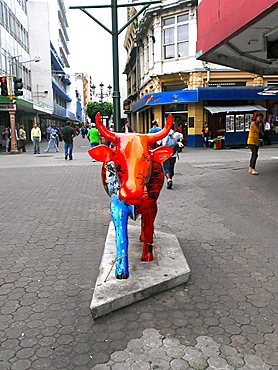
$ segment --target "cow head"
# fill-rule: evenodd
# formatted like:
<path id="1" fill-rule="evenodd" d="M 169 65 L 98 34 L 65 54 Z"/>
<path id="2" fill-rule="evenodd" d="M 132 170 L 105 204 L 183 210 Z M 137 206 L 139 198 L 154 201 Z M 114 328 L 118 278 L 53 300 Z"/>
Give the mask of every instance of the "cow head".
<path id="1" fill-rule="evenodd" d="M 89 150 L 90 156 L 98 161 L 105 162 L 114 161 L 120 183 L 119 198 L 127 203 L 135 205 L 140 203 L 147 198 L 147 192 L 146 185 L 150 179 L 152 168 L 152 162 L 163 162 L 169 158 L 173 153 L 173 149 L 169 147 L 159 147 L 152 150 L 150 144 L 160 140 L 167 136 L 172 126 L 172 115 L 168 116 L 165 127 L 159 132 L 152 134 L 126 133 L 119 133 L 111 132 L 102 124 L 100 113 L 96 114 L 96 125 L 102 136 L 114 144 L 113 149 L 104 145 L 100 145 Z"/>

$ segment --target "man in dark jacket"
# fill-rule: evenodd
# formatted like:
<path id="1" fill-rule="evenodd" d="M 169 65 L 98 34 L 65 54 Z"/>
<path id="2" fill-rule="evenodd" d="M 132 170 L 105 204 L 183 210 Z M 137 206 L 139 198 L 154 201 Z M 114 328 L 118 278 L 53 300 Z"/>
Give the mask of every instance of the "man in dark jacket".
<path id="1" fill-rule="evenodd" d="M 71 126 L 71 123 L 72 122 L 68 121 L 66 126 L 62 129 L 62 135 L 64 142 L 64 150 L 65 160 L 67 160 L 69 155 L 69 160 L 71 160 L 73 159 L 72 155 L 73 149 L 73 139 L 75 135 L 74 134 L 74 130 Z"/>

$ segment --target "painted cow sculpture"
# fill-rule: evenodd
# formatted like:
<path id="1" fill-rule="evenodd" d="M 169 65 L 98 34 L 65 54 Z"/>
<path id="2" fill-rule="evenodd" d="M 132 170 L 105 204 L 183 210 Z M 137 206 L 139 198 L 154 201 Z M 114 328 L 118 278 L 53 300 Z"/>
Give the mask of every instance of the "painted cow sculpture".
<path id="1" fill-rule="evenodd" d="M 141 213 L 141 232 L 140 239 L 143 243 L 143 248 L 141 260 L 145 262 L 149 262 L 153 260 L 153 244 L 154 222 L 157 212 L 157 199 L 163 185 L 164 179 L 164 175 L 163 168 L 161 163 L 168 159 L 173 153 L 173 149 L 169 147 L 165 146 L 152 149 L 154 143 L 168 135 L 172 125 L 172 115 L 169 115 L 165 126 L 160 132 L 152 134 L 126 133 L 117 133 L 109 131 L 103 124 L 99 112 L 96 116 L 96 125 L 102 136 L 112 143 L 112 147 L 100 145 L 90 149 L 89 153 L 91 157 L 99 161 L 103 162 L 102 173 L 102 177 L 104 188 L 111 197 L 111 201 L 110 210 L 116 233 L 116 249 L 117 247 L 115 276 L 119 279 L 125 279 L 129 277 L 128 264 L 128 237 L 127 232 L 128 216 L 134 219 Z"/>

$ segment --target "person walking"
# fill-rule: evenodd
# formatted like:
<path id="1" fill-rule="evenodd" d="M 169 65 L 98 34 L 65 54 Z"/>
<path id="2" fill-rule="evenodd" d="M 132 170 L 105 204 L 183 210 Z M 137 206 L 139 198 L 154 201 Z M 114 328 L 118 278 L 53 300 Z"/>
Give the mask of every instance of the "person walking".
<path id="1" fill-rule="evenodd" d="M 48 142 L 50 138 L 50 134 L 51 126 L 49 123 L 46 129 L 46 138 Z"/>
<path id="2" fill-rule="evenodd" d="M 64 142 L 64 152 L 65 160 L 67 160 L 69 156 L 69 160 L 73 160 L 73 155 L 72 157 L 73 149 L 73 139 L 75 135 L 74 130 L 71 126 L 71 122 L 69 121 L 68 121 L 66 126 L 62 129 L 62 135 Z"/>
<path id="3" fill-rule="evenodd" d="M 167 189 L 172 189 L 173 184 L 174 170 L 176 162 L 176 160 L 178 156 L 178 152 L 174 150 L 174 152 L 170 158 L 163 162 L 163 167 L 166 179 L 167 179 Z M 183 146 L 182 142 L 183 136 L 182 134 L 178 132 L 174 132 L 174 123 L 172 127 L 172 128 L 167 136 L 161 140 L 160 144 L 162 145 L 160 146 L 169 146 L 173 148 L 180 143 L 181 146 Z"/>
<path id="4" fill-rule="evenodd" d="M 133 131 L 129 125 L 129 122 L 126 123 L 126 124 L 122 126 L 121 131 L 123 133 L 132 133 Z"/>
<path id="5" fill-rule="evenodd" d="M 251 122 L 250 129 L 247 142 L 248 146 L 251 151 L 251 155 L 248 173 L 254 175 L 258 175 L 258 173 L 255 168 L 256 166 L 256 162 L 258 157 L 258 153 L 260 144 L 260 125 L 262 124 L 263 120 L 263 114 L 261 113 L 257 113 L 256 115 L 256 119 Z"/>
<path id="6" fill-rule="evenodd" d="M 99 145 L 100 143 L 100 133 L 96 127 L 95 128 L 95 124 L 93 124 L 93 126 L 88 130 L 87 137 L 90 142 L 90 144 L 91 148 L 92 148 Z M 92 161 L 96 161 L 96 160 L 92 158 Z"/>
<path id="7" fill-rule="evenodd" d="M 86 127 L 84 125 L 81 129 L 81 133 L 83 140 L 87 134 L 88 131 Z"/>
<path id="8" fill-rule="evenodd" d="M 34 123 L 33 127 L 31 131 L 31 141 L 32 141 L 34 145 L 33 146 L 33 154 L 40 154 L 40 149 L 41 135 L 41 131 L 37 124 L 38 123 Z"/>
<path id="9" fill-rule="evenodd" d="M 19 134 L 19 140 L 20 148 L 22 152 L 26 152 L 26 146 L 25 148 L 26 140 L 26 131 L 24 129 L 24 125 L 20 125 Z"/>
<path id="10" fill-rule="evenodd" d="M 161 129 L 158 125 L 158 124 L 157 120 L 153 120 L 152 122 L 152 126 L 150 130 L 149 129 L 149 133 L 155 133 L 161 131 Z"/>
<path id="11" fill-rule="evenodd" d="M 53 127 L 51 127 L 50 133 L 50 137 L 46 150 L 45 148 L 45 152 L 47 152 L 48 153 L 52 144 L 53 144 L 54 148 L 55 148 L 55 152 L 59 152 L 59 150 L 57 144 L 57 132 L 55 128 Z"/>
<path id="12" fill-rule="evenodd" d="M 265 120 L 264 127 L 264 143 L 268 145 L 271 145 L 270 136 L 271 126 L 268 120 Z"/>
<path id="13" fill-rule="evenodd" d="M 9 149 L 11 137 L 10 131 L 8 126 L 6 126 L 3 131 L 2 134 L 2 140 L 3 138 L 6 153 L 10 152 L 9 151 Z"/>
<path id="14" fill-rule="evenodd" d="M 209 141 L 211 134 L 208 124 L 206 123 L 203 128 L 202 131 L 202 135 L 204 146 L 203 144 L 204 148 L 208 148 L 209 146 Z"/>
<path id="15" fill-rule="evenodd" d="M 93 147 L 94 147 L 100 144 L 100 133 L 94 124 L 93 125 L 88 131 L 87 136 L 87 137 L 90 142 L 90 146 Z"/>

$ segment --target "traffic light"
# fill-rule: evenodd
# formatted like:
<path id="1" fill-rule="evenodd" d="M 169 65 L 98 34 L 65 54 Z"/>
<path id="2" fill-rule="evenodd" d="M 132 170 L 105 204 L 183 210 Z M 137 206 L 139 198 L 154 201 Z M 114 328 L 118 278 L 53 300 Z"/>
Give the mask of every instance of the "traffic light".
<path id="1" fill-rule="evenodd" d="M 1 95 L 4 96 L 8 96 L 8 90 L 7 77 L 3 76 L 1 78 Z"/>
<path id="2" fill-rule="evenodd" d="M 14 86 L 14 95 L 17 96 L 22 96 L 23 94 L 22 88 L 23 88 L 22 78 L 13 77 L 15 78 L 13 78 Z"/>

